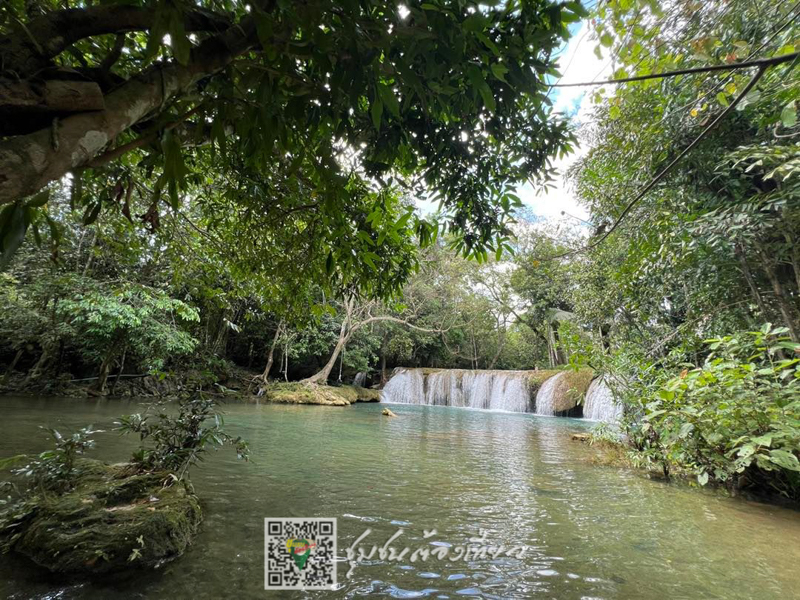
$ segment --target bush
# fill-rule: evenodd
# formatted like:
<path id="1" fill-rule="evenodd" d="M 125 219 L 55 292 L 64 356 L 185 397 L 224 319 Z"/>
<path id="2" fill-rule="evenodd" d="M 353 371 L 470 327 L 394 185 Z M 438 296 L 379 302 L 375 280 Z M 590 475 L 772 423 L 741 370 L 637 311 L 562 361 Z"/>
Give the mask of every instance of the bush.
<path id="1" fill-rule="evenodd" d="M 751 487 L 796 499 L 800 498 L 800 364 L 800 345 L 785 338 L 786 328 L 773 328 L 768 323 L 759 331 L 744 332 L 705 341 L 711 353 L 700 368 L 689 365 L 676 376 L 662 384 L 646 403 L 644 416 L 632 429 L 633 441 L 642 454 L 690 473 L 703 485 L 710 481 L 720 482 L 731 488 Z"/>
<path id="2" fill-rule="evenodd" d="M 234 438 L 223 431 L 223 417 L 216 409 L 216 402 L 200 394 L 180 400 L 177 414 L 169 414 L 167 401 L 153 404 L 144 414 L 137 414 L 121 417 L 117 429 L 123 433 L 138 433 L 143 444 L 133 455 L 133 462 L 137 464 L 144 470 L 168 470 L 177 474 L 181 480 L 190 467 L 203 459 L 203 455 L 209 448 L 229 444 L 234 446 L 239 457 L 245 460 L 249 459 L 249 449 L 247 443 L 240 437 Z"/>
<path id="3" fill-rule="evenodd" d="M 94 429 L 90 426 L 66 436 L 52 428 L 42 428 L 49 432 L 55 443 L 55 448 L 41 453 L 28 464 L 14 471 L 16 474 L 31 478 L 32 486 L 41 490 L 67 491 L 73 487 L 75 475 L 75 461 L 88 450 L 94 447 L 95 443 L 91 436 L 102 431 Z M 26 458 L 21 456 L 11 460 Z"/>

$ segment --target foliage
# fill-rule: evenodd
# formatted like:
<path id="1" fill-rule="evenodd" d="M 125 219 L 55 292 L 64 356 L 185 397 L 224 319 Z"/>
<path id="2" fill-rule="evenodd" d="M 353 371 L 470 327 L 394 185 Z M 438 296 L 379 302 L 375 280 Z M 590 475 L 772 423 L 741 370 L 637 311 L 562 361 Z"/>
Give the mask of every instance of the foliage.
<path id="1" fill-rule="evenodd" d="M 214 400 L 200 394 L 180 400 L 177 414 L 171 414 L 167 402 L 154 403 L 146 412 L 121 417 L 116 429 L 122 433 L 137 433 L 144 444 L 134 453 L 133 461 L 144 470 L 169 470 L 182 480 L 190 467 L 202 461 L 208 449 L 230 444 L 236 449 L 238 459 L 249 460 L 249 447 L 241 437 L 233 437 L 225 432 L 222 414 L 216 410 L 216 404 Z"/>
<path id="2" fill-rule="evenodd" d="M 9 49 L 2 68 L 11 73 L 41 73 L 53 64 L 74 69 L 113 98 L 113 117 L 94 124 L 92 115 L 68 116 L 56 144 L 49 140 L 43 148 L 47 176 L 35 176 L 26 169 L 8 170 L 3 196 L 9 202 L 65 175 L 60 159 L 80 146 L 80 164 L 68 163 L 74 177 L 73 202 L 88 224 L 120 211 L 133 221 L 135 213 L 152 232 L 176 214 L 206 219 L 211 237 L 229 243 L 236 229 L 241 270 L 251 269 L 265 252 L 285 268 L 272 270 L 289 284 L 310 277 L 333 288 L 351 284 L 374 296 L 395 295 L 410 263 L 400 254 L 392 261 L 391 252 L 413 240 L 427 246 L 444 230 L 452 235 L 454 248 L 482 259 L 508 249 L 512 210 L 519 204 L 513 188 L 524 181 L 553 179 L 551 160 L 569 150 L 574 139 L 564 120 L 549 113 L 546 78 L 554 74 L 555 51 L 569 35 L 568 26 L 587 14 L 581 2 L 531 1 L 482 4 L 461 0 L 406 3 L 313 1 L 301 4 L 260 0 L 250 5 L 206 0 L 197 5 L 163 1 L 144 7 L 121 1 L 105 2 L 101 7 L 43 2 L 30 14 L 18 3 L 10 3 L 0 45 Z M 398 195 L 399 188 L 433 196 L 442 203 L 442 221 L 437 225 L 381 203 Z M 2 144 L 11 158 L 22 143 L 40 144 L 36 123 L 21 123 Z M 94 126 L 103 143 L 89 149 L 79 144 L 86 127 Z M 67 37 L 51 35 L 64 18 L 70 20 Z M 102 16 L 102 26 L 85 27 Z"/>
<path id="3" fill-rule="evenodd" d="M 70 434 L 65 435 L 52 428 L 44 428 L 50 435 L 54 442 L 55 448 L 43 452 L 26 465 L 14 470 L 14 473 L 31 479 L 31 487 L 37 490 L 48 490 L 60 492 L 67 491 L 73 487 L 76 474 L 75 465 L 77 459 L 94 447 L 95 443 L 92 436 L 103 431 L 93 429 L 90 425 Z"/>
<path id="4" fill-rule="evenodd" d="M 63 315 L 72 322 L 84 353 L 90 359 L 100 362 L 129 349 L 151 370 L 161 370 L 168 358 L 191 352 L 196 347 L 196 340 L 176 326 L 174 315 L 184 321 L 198 321 L 199 317 L 196 309 L 179 300 L 171 298 L 162 291 L 128 284 L 113 290 L 94 290 L 64 300 L 60 307 Z"/>
<path id="5" fill-rule="evenodd" d="M 800 367 L 800 344 L 789 341 L 786 328 L 774 328 L 768 323 L 759 331 L 744 332 L 706 341 L 711 352 L 702 366 L 684 369 L 680 375 L 663 383 L 654 395 L 644 402 L 645 412 L 637 433 L 641 442 L 652 431 L 663 459 L 695 475 L 702 485 L 711 480 L 725 483 L 733 487 L 743 487 L 761 482 L 765 472 L 775 472 L 776 477 L 769 479 L 769 485 L 781 494 L 796 496 L 800 493 Z"/>

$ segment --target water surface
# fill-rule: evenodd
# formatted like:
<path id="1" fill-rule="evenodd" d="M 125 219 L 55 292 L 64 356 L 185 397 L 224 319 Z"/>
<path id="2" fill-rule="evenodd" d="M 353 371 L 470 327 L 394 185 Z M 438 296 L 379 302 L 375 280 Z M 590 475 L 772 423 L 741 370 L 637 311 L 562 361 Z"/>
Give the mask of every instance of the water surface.
<path id="1" fill-rule="evenodd" d="M 570 440 L 570 433 L 588 428 L 582 421 L 431 406 L 393 406 L 399 418 L 383 418 L 380 405 L 359 405 L 347 408 L 233 404 L 226 406 L 226 424 L 231 433 L 249 439 L 253 453 L 252 464 L 239 463 L 231 450 L 216 452 L 191 477 L 205 507 L 206 521 L 190 552 L 161 571 L 106 585 L 56 582 L 20 560 L 0 559 L 0 598 L 193 598 L 335 597 L 456 598 L 472 595 L 485 598 L 757 599 L 800 598 L 800 513 L 648 480 L 628 471 L 592 465 L 588 459 L 591 449 Z M 338 517 L 340 555 L 368 527 L 374 531 L 364 543 L 381 545 L 402 526 L 404 532 L 394 546 L 463 545 L 485 528 L 490 542 L 529 546 L 522 559 L 487 557 L 468 562 L 390 562 L 377 560 L 356 567 L 350 580 L 343 577 L 349 565 L 340 562 L 340 589 L 326 594 L 263 591 L 263 518 L 268 517 Z M 45 424 L 68 430 L 90 424 L 108 430 L 118 415 L 142 410 L 134 401 L 42 399 L 0 398 L 4 427 L 0 442 L 0 457 L 45 449 L 50 444 L 38 426 Z M 136 441 L 110 432 L 99 435 L 95 457 L 116 461 L 127 458 Z M 436 535 L 423 540 L 423 531 L 436 529 Z"/>

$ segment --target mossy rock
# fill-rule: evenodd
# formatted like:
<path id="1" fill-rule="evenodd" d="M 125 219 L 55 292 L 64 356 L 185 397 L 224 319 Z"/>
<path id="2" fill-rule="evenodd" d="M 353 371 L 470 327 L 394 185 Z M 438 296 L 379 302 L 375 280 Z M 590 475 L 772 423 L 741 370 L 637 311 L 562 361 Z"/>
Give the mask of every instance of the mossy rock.
<path id="1" fill-rule="evenodd" d="M 202 518 L 199 502 L 188 482 L 177 481 L 169 471 L 137 473 L 131 465 L 108 465 L 99 461 L 84 459 L 77 462 L 74 487 L 66 493 L 38 492 L 0 513 L 0 548 L 26 556 L 38 564 L 56 573 L 85 574 L 98 574 L 131 569 L 156 567 L 183 554 L 197 531 Z"/>
<path id="2" fill-rule="evenodd" d="M 593 371 L 589 369 L 582 369 L 577 371 L 572 370 L 564 371 L 556 383 L 556 387 L 554 391 L 554 411 L 557 416 L 563 416 L 578 417 L 582 416 L 582 409 L 579 405 L 583 400 L 593 377 Z"/>
<path id="3" fill-rule="evenodd" d="M 530 371 L 529 380 L 529 384 L 532 392 L 536 392 L 546 380 L 560 373 L 558 370 L 537 370 L 535 371 Z"/>
<path id="4" fill-rule="evenodd" d="M 348 406 L 356 402 L 377 402 L 381 398 L 378 391 L 351 385 L 333 386 L 293 382 L 291 383 L 274 383 L 265 388 L 265 397 L 271 402 L 302 404 L 313 404 L 331 406 Z"/>

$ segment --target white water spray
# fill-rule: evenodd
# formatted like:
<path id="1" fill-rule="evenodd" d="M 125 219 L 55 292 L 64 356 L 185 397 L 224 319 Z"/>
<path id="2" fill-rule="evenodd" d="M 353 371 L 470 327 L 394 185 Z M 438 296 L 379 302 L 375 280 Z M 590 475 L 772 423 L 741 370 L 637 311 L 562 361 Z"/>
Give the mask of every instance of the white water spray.
<path id="1" fill-rule="evenodd" d="M 562 372 L 546 380 L 539 389 L 536 398 L 536 414 L 547 416 L 555 416 L 555 395 L 557 383 L 565 374 Z"/>
<path id="2" fill-rule="evenodd" d="M 587 392 L 583 408 L 583 416 L 587 419 L 611 423 L 617 423 L 622 416 L 623 412 L 623 407 L 620 403 L 616 402 L 612 391 L 601 377 L 591 382 Z"/>
<path id="3" fill-rule="evenodd" d="M 533 412 L 534 404 L 531 395 L 530 381 L 532 371 L 482 371 L 460 370 L 439 370 L 427 373 L 422 369 L 398 369 L 382 391 L 382 399 L 387 402 L 461 407 L 518 412 Z"/>

